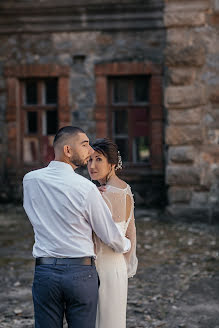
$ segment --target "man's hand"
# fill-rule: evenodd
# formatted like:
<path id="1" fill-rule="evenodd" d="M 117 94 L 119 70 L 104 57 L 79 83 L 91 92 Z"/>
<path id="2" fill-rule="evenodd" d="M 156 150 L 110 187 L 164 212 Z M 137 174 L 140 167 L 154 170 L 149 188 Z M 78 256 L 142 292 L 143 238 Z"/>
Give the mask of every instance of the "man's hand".
<path id="1" fill-rule="evenodd" d="M 106 190 L 106 186 L 102 185 L 103 186 L 98 187 L 98 189 L 100 192 L 101 193 L 105 192 Z"/>

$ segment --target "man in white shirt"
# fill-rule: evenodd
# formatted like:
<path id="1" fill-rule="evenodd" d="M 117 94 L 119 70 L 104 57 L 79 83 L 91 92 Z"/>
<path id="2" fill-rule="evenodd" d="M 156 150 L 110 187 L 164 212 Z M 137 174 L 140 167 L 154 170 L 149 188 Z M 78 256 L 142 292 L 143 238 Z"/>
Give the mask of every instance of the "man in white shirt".
<path id="1" fill-rule="evenodd" d="M 76 127 L 68 126 L 59 130 L 55 137 L 54 142 L 55 159 L 45 168 L 33 171 L 26 174 L 23 181 L 24 193 L 24 208 L 33 226 L 35 237 L 35 242 L 33 248 L 33 255 L 36 259 L 35 273 L 32 290 L 35 316 L 35 328 L 62 328 L 64 313 L 68 324 L 68 328 L 94 328 L 95 324 L 98 290 L 98 278 L 93 259 L 95 256 L 92 235 L 93 230 L 102 241 L 110 246 L 117 252 L 127 252 L 130 248 L 130 241 L 122 236 L 116 226 L 109 210 L 96 186 L 90 181 L 74 172 L 76 168 L 82 165 L 86 165 L 93 150 L 89 144 L 89 140 L 84 131 Z"/>

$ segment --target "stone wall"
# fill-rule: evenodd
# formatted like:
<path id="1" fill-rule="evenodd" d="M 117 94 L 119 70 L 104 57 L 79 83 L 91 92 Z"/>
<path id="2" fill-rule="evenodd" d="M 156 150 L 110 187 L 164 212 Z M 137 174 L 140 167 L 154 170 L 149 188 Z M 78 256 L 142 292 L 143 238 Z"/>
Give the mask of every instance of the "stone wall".
<path id="1" fill-rule="evenodd" d="M 6 86 L 3 72 L 6 65 L 29 64 L 49 64 L 68 65 L 70 69 L 70 88 L 69 99 L 73 124 L 81 126 L 93 140 L 96 134 L 96 126 L 94 114 L 95 102 L 95 79 L 94 68 L 97 63 L 144 61 L 148 60 L 163 65 L 165 72 L 164 94 L 165 112 L 164 130 L 166 151 L 164 155 L 169 204 L 167 209 L 172 215 L 210 220 L 218 215 L 217 210 L 219 203 L 219 66 L 219 0 L 152 0 L 148 1 L 134 0 L 112 1 L 90 0 L 77 1 L 63 0 L 60 4 L 59 0 L 23 1 L 2 0 L 0 6 L 0 44 L 0 149 L 1 159 L 0 163 L 1 179 L 4 175 L 5 186 L 8 186 L 4 157 L 7 151 L 7 141 L 5 112 L 6 106 Z M 147 195 L 144 200 L 149 199 L 151 192 L 145 189 L 153 187 L 152 176 L 149 171 L 145 184 L 141 184 L 142 191 Z M 159 182 L 155 189 L 159 190 Z"/>
<path id="2" fill-rule="evenodd" d="M 0 28 L 0 60 L 2 64 L 2 70 L 0 67 L 0 83 L 5 84 L 3 71 L 6 66 L 37 64 L 48 64 L 67 65 L 70 69 L 70 86 L 69 99 L 72 124 L 82 127 L 93 141 L 96 136 L 96 124 L 94 114 L 96 95 L 95 75 L 94 68 L 97 63 L 144 61 L 148 60 L 158 64 L 162 64 L 165 44 L 165 32 L 163 24 L 162 0 L 150 1 L 144 4 L 140 1 L 125 0 L 119 3 L 115 1 L 105 1 L 106 4 L 100 6 L 99 1 L 87 1 L 89 6 L 84 5 L 86 1 L 78 1 L 73 5 L 71 0 L 66 0 L 61 3 L 56 2 L 60 9 L 59 13 L 53 1 L 45 1 L 38 3 L 34 1 L 16 1 L 11 6 L 12 1 L 3 1 L 0 5 L 0 16 L 2 24 Z M 7 133 L 2 133 L 7 124 L 5 115 L 6 101 L 6 89 L 4 86 L 0 95 L 2 101 L 0 109 L 2 114 L 2 121 L 0 117 L 0 139 L 5 148 L 2 154 L 7 154 Z M 3 190 L 7 189 L 9 185 L 6 172 L 1 168 L 4 178 L 4 185 Z M 142 187 L 144 193 L 147 188 L 151 195 L 151 177 L 150 185 Z M 20 195 L 15 188 L 9 195 Z M 156 193 L 159 186 L 155 185 Z M 78 19 L 74 20 L 77 15 Z"/>
<path id="3" fill-rule="evenodd" d="M 219 63 L 219 0 L 211 1 L 206 0 L 198 1 L 183 1 L 171 0 L 166 2 L 164 21 L 167 29 L 167 43 L 165 51 L 166 80 L 165 99 L 167 122 L 165 136 L 168 147 L 166 173 L 166 182 L 169 187 L 168 194 L 169 201 L 168 212 L 174 215 L 193 218 L 197 217 L 211 220 L 214 216 L 218 218 L 219 190 Z"/>
<path id="4" fill-rule="evenodd" d="M 0 185 L 3 185 L 4 181 L 6 177 L 5 166 L 5 159 L 7 151 L 7 147 L 6 126 L 5 118 L 6 102 L 6 85 L 5 80 L 3 76 L 4 60 L 5 59 L 0 56 Z M 5 200 L 6 194 L 3 189 L 1 193 L 1 198 Z"/>
<path id="5" fill-rule="evenodd" d="M 34 34 L 3 36 L 0 37 L 1 41 L 0 56 L 2 60 L 2 69 L 8 65 L 27 64 L 49 64 L 68 65 L 71 71 L 70 80 L 70 103 L 72 111 L 72 123 L 79 125 L 86 130 L 89 135 L 95 137 L 95 124 L 93 111 L 95 103 L 95 84 L 94 65 L 101 62 L 124 61 L 136 60 L 137 61 L 152 60 L 158 63 L 163 61 L 162 54 L 164 46 L 164 33 L 162 29 L 156 31 L 152 31 L 116 33 L 102 32 L 52 33 L 46 33 L 38 35 Z M 6 90 L 1 91 L 1 113 L 4 113 L 6 105 Z M 0 83 L 4 84 L 5 82 L 3 75 L 0 75 Z"/>

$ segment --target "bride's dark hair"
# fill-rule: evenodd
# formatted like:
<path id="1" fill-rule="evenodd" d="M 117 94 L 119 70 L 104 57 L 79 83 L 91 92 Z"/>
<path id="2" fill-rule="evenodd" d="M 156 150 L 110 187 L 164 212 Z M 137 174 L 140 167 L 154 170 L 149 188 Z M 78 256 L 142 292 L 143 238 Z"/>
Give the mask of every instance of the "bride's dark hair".
<path id="1" fill-rule="evenodd" d="M 98 139 L 92 144 L 92 148 L 99 153 L 103 154 L 107 159 L 110 164 L 114 164 L 117 166 L 118 166 L 119 160 L 119 154 L 117 145 L 107 138 L 102 138 L 104 139 Z"/>

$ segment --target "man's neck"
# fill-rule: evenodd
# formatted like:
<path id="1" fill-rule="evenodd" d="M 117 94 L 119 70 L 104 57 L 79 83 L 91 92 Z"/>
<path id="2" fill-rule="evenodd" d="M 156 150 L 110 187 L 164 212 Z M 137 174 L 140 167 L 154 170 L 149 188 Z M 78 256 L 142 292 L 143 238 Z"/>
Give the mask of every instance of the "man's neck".
<path id="1" fill-rule="evenodd" d="M 76 166 L 67 159 L 65 158 L 54 157 L 56 158 L 53 160 L 63 162 L 70 165 L 73 169 L 74 170 L 78 167 Z"/>

